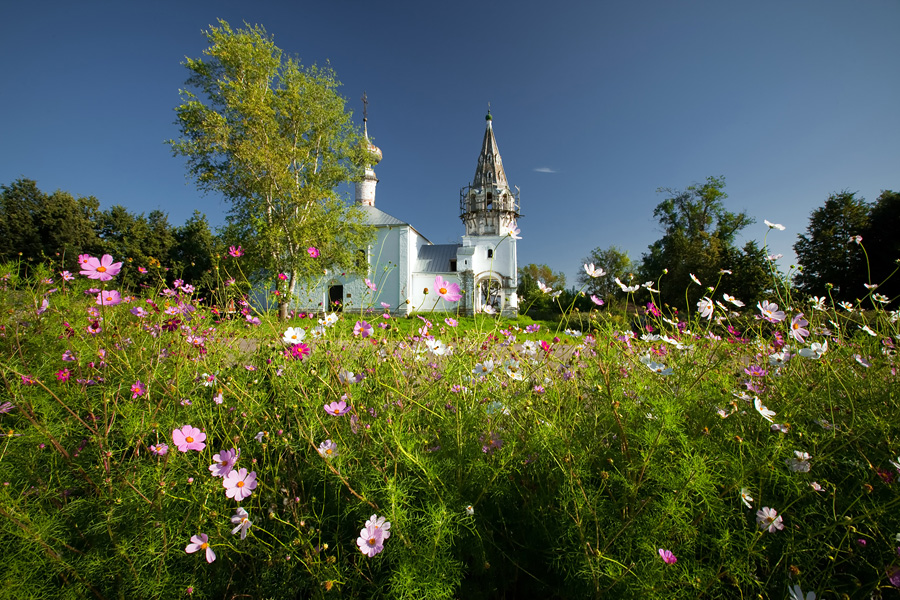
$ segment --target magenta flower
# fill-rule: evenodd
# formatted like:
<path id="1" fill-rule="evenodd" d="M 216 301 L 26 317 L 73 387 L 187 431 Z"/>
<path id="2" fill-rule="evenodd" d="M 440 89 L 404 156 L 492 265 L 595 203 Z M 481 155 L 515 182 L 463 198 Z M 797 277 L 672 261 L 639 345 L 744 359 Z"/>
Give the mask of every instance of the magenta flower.
<path id="1" fill-rule="evenodd" d="M 303 343 L 297 343 L 299 344 L 294 344 L 288 349 L 284 349 L 284 355 L 293 359 L 302 360 L 311 353 L 309 346 Z"/>
<path id="2" fill-rule="evenodd" d="M 658 551 L 659 555 L 666 564 L 673 564 L 677 562 L 677 559 L 673 553 L 669 550 L 664 549 L 660 548 Z"/>
<path id="3" fill-rule="evenodd" d="M 370 324 L 365 321 L 357 321 L 354 327 L 353 334 L 359 337 L 366 338 L 373 334 L 373 328 Z"/>
<path id="4" fill-rule="evenodd" d="M 123 262 L 114 263 L 112 257 L 105 253 L 100 260 L 89 255 L 86 261 L 81 263 L 82 267 L 80 274 L 84 275 L 91 279 L 97 279 L 103 281 L 107 281 L 111 279 L 120 272 Z"/>
<path id="5" fill-rule="evenodd" d="M 57 372 L 56 377 L 57 381 L 64 383 L 68 381 L 71 376 L 71 372 L 67 368 L 61 370 Z"/>
<path id="6" fill-rule="evenodd" d="M 194 553 L 200 550 L 205 550 L 206 559 L 209 564 L 216 560 L 216 555 L 210 546 L 207 534 L 202 534 L 191 536 L 191 543 L 186 546 L 185 551 L 188 553 Z"/>
<path id="7" fill-rule="evenodd" d="M 349 407 L 345 401 L 341 400 L 340 401 L 332 402 L 329 404 L 324 405 L 325 411 L 334 416 L 341 416 L 349 412 L 351 407 Z"/>
<path id="8" fill-rule="evenodd" d="M 223 485 L 226 490 L 226 496 L 239 502 L 251 495 L 253 489 L 257 487 L 256 475 L 255 471 L 248 473 L 246 468 L 232 469 L 224 478 Z"/>
<path id="9" fill-rule="evenodd" d="M 237 246 L 230 246 L 229 249 L 229 254 L 233 257 L 238 257 L 243 256 L 244 252 L 241 246 L 239 245 Z"/>
<path id="10" fill-rule="evenodd" d="M 226 451 L 221 451 L 213 456 L 214 463 L 208 467 L 214 477 L 226 477 L 233 469 L 240 455 L 240 449 L 233 449 Z"/>
<path id="11" fill-rule="evenodd" d="M 440 275 L 435 278 L 435 289 L 439 297 L 450 302 L 456 302 L 460 300 L 462 296 L 459 285 L 456 283 L 452 283 L 444 280 Z"/>
<path id="12" fill-rule="evenodd" d="M 104 306 L 114 306 L 120 304 L 122 300 L 120 293 L 114 290 L 106 290 L 108 291 L 103 291 L 97 294 L 96 300 L 96 304 Z"/>
<path id="13" fill-rule="evenodd" d="M 315 247 L 309 247 L 307 250 L 308 254 L 313 258 L 317 258 L 320 254 L 319 250 Z"/>
<path id="14" fill-rule="evenodd" d="M 173 441 L 180 452 L 186 452 L 189 450 L 195 450 L 200 451 L 204 449 L 206 445 L 204 441 L 207 435 L 199 429 L 186 424 L 180 429 L 173 430 L 172 435 Z"/>
<path id="15" fill-rule="evenodd" d="M 138 379 L 131 387 L 132 399 L 136 399 L 137 397 L 142 396 L 146 394 L 146 386 Z"/>

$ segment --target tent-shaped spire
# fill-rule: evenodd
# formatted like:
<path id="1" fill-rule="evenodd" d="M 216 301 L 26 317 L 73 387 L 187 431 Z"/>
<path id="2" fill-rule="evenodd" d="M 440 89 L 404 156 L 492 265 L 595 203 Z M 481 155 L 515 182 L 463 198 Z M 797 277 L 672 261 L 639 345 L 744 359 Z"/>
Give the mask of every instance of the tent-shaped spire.
<path id="1" fill-rule="evenodd" d="M 482 189 L 492 187 L 498 187 L 503 188 L 508 187 L 507 180 L 496 140 L 492 128 L 492 117 L 489 111 L 486 117 L 486 129 L 481 152 L 478 159 L 475 176 L 472 187 Z"/>

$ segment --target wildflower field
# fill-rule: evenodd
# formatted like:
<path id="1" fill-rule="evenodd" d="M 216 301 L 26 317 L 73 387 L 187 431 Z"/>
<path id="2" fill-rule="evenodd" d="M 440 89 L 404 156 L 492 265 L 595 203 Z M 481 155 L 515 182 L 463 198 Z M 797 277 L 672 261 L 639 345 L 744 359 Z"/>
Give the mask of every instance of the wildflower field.
<path id="1" fill-rule="evenodd" d="M 897 370 L 898 319 L 873 289 L 855 305 L 836 306 L 827 298 L 793 298 L 788 287 L 775 283 L 769 300 L 751 307 L 712 288 L 689 317 L 649 304 L 645 315 L 635 320 L 602 306 L 557 325 L 483 315 L 471 319 L 449 314 L 396 317 L 376 301 L 353 313 L 294 314 L 285 322 L 255 311 L 224 272 L 218 289 L 201 295 L 187 282 L 167 283 L 161 268 L 138 269 L 109 258 L 83 256 L 74 264 L 7 265 L 0 269 L 0 551 L 3 557 L 0 592 L 3 598 L 635 598 L 891 598 L 900 584 L 900 388 Z M 439 281 L 435 292 L 455 294 Z"/>

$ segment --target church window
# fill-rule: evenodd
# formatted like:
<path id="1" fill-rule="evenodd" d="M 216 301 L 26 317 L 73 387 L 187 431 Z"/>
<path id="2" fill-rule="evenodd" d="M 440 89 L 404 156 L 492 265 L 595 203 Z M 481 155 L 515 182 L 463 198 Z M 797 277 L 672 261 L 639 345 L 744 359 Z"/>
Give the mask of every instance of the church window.
<path id="1" fill-rule="evenodd" d="M 457 260 L 455 259 L 451 259 L 450 262 L 450 271 L 452 272 L 456 272 L 457 270 Z"/>
<path id="2" fill-rule="evenodd" d="M 493 258 L 493 249 L 487 249 L 487 258 Z"/>

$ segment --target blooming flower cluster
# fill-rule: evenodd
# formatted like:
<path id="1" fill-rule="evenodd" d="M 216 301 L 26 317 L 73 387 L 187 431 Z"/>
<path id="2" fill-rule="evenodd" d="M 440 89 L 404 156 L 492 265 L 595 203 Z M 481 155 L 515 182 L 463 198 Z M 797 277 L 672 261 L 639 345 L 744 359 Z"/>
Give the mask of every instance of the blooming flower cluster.
<path id="1" fill-rule="evenodd" d="M 390 536 L 391 523 L 387 521 L 385 517 L 379 517 L 374 513 L 365 523 L 357 540 L 357 544 L 361 552 L 370 558 L 384 550 L 384 543 Z"/>

